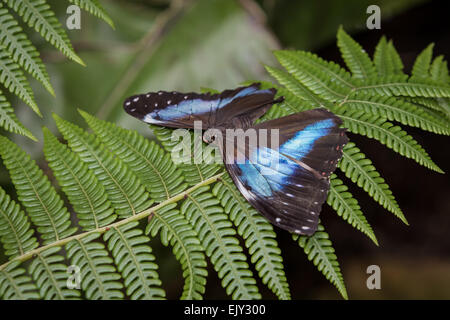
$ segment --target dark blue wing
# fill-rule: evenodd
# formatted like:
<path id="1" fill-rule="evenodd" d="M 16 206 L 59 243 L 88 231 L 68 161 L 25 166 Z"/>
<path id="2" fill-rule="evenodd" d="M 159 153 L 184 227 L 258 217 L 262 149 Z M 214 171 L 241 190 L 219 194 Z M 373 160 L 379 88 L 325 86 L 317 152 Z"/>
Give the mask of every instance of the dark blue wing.
<path id="1" fill-rule="evenodd" d="M 203 128 L 206 129 L 213 127 L 224 127 L 232 123 L 234 118 L 244 114 L 252 114 L 252 121 L 264 114 L 274 101 L 275 89 L 262 90 L 257 82 L 249 86 L 237 88 L 233 90 L 226 90 L 220 93 L 214 94 L 207 93 L 205 94 L 192 93 L 169 92 L 164 91 L 154 92 L 132 96 L 125 100 L 124 104 L 124 108 L 126 112 L 135 117 L 148 123 L 177 128 L 194 128 L 194 121 L 202 121 Z"/>
<path id="2" fill-rule="evenodd" d="M 225 165 L 243 196 L 272 223 L 286 230 L 300 234 L 312 235 L 317 228 L 321 208 L 326 199 L 329 188 L 329 176 L 335 170 L 337 162 L 342 155 L 342 148 L 348 141 L 344 129 L 340 129 L 341 120 L 333 114 L 323 109 L 315 109 L 260 124 L 255 129 L 279 129 L 279 148 L 275 149 L 259 145 L 249 154 L 244 163 L 233 162 Z"/>

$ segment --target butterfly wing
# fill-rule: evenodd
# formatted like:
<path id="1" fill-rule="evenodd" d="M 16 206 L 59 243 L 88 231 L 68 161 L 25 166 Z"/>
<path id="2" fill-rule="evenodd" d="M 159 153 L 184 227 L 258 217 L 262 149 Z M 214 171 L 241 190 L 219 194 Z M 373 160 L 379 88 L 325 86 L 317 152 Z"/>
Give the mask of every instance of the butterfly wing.
<path id="1" fill-rule="evenodd" d="M 260 129 L 279 129 L 279 149 L 274 149 L 259 145 L 246 157 L 245 163 L 238 163 L 234 161 L 226 161 L 226 167 L 238 188 L 246 199 L 272 223 L 286 230 L 300 234 L 311 235 L 316 231 L 322 205 L 326 200 L 329 187 L 329 177 L 336 167 L 337 162 L 342 155 L 342 149 L 348 140 L 345 134 L 345 129 L 339 128 L 341 120 L 333 114 L 323 109 L 315 109 L 259 124 L 253 128 Z M 228 157 L 234 160 L 240 151 L 236 149 L 226 151 Z"/>
<path id="2" fill-rule="evenodd" d="M 247 115 L 251 123 L 264 114 L 273 102 L 276 90 L 272 89 L 262 90 L 257 82 L 246 87 L 241 87 L 231 90 L 226 90 L 220 93 L 214 94 L 207 93 L 203 94 L 193 93 L 168 92 L 164 91 L 154 92 L 132 96 L 125 100 L 124 105 L 125 111 L 131 115 L 145 122 L 168 127 L 181 128 L 194 128 L 194 121 L 201 121 L 204 129 L 215 127 L 226 126 L 232 123 L 234 118 L 245 115 Z"/>

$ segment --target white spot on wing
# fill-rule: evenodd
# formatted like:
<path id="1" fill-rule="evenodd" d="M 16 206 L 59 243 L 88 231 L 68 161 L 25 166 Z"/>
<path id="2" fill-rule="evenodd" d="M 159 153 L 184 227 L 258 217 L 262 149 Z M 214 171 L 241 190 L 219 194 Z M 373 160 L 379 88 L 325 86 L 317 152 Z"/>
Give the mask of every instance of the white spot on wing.
<path id="1" fill-rule="evenodd" d="M 296 234 L 301 234 L 301 231 L 297 229 L 294 231 Z"/>
<path id="2" fill-rule="evenodd" d="M 139 97 L 137 97 L 132 100 L 135 102 L 139 101 Z"/>
<path id="3" fill-rule="evenodd" d="M 132 103 L 129 101 L 128 101 L 124 104 L 127 106 L 128 106 Z"/>
<path id="4" fill-rule="evenodd" d="M 171 102 L 171 100 L 169 100 L 168 99 L 167 104 L 170 104 Z"/>
<path id="5" fill-rule="evenodd" d="M 165 122 L 152 118 L 151 114 L 147 114 L 142 120 L 147 123 L 154 124 L 161 124 Z"/>
<path id="6" fill-rule="evenodd" d="M 281 219 L 277 217 L 276 220 L 277 223 L 281 222 Z"/>
<path id="7" fill-rule="evenodd" d="M 309 230 L 310 228 L 311 227 L 304 226 L 300 227 L 304 230 Z"/>

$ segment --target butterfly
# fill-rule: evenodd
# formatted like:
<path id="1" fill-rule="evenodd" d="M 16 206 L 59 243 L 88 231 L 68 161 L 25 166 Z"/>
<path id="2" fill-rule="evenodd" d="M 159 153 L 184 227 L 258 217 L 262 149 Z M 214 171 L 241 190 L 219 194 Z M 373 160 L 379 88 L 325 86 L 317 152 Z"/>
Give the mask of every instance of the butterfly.
<path id="1" fill-rule="evenodd" d="M 317 229 L 321 207 L 326 200 L 330 185 L 330 177 L 342 155 L 342 149 L 348 141 L 344 128 L 339 128 L 343 120 L 324 108 L 314 109 L 255 124 L 256 120 L 265 114 L 272 105 L 283 101 L 283 97 L 275 99 L 276 89 L 261 89 L 257 82 L 248 86 L 213 94 L 185 93 L 162 91 L 136 95 L 125 100 L 124 108 L 127 113 L 147 123 L 176 128 L 194 129 L 194 121 L 201 121 L 204 128 L 203 140 L 216 146 L 220 151 L 227 170 L 236 186 L 249 203 L 274 225 L 293 233 L 304 235 L 312 235 Z M 255 137 L 247 133 L 255 132 Z"/>

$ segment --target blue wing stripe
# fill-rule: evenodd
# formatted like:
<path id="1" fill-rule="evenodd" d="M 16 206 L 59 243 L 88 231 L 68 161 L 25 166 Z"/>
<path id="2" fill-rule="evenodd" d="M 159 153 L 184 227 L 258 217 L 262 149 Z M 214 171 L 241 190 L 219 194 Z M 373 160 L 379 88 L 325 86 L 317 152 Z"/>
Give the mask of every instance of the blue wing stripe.
<path id="1" fill-rule="evenodd" d="M 288 155 L 298 160 L 300 160 L 308 154 L 313 148 L 316 141 L 320 138 L 328 134 L 335 125 L 333 119 L 327 119 L 308 125 L 302 130 L 298 131 L 295 135 L 281 146 L 278 152 L 272 149 L 265 147 L 255 149 L 245 164 L 238 164 L 242 172 L 242 180 L 257 193 L 262 196 L 271 196 L 274 191 L 281 191 L 284 186 L 293 184 L 289 181 L 294 174 L 308 174 L 308 172 L 295 162 L 284 155 Z M 300 185 L 295 186 L 300 187 Z"/>
<path id="2" fill-rule="evenodd" d="M 298 132 L 290 139 L 283 144 L 280 148 L 280 153 L 288 155 L 298 160 L 306 156 L 312 149 L 314 145 L 315 141 L 322 137 L 327 135 L 335 125 L 334 121 L 331 119 L 327 119 L 311 124 L 307 126 L 302 130 Z"/>
<path id="3" fill-rule="evenodd" d="M 222 108 L 237 98 L 254 94 L 269 94 L 272 92 L 269 90 L 259 90 L 254 87 L 249 87 L 242 90 L 235 95 L 231 97 L 222 99 L 208 100 L 204 100 L 200 98 L 184 100 L 176 105 L 169 105 L 165 108 L 156 110 L 151 113 L 150 116 L 153 117 L 157 116 L 165 120 L 171 120 L 181 118 L 186 115 L 205 114 L 216 110 Z"/>

